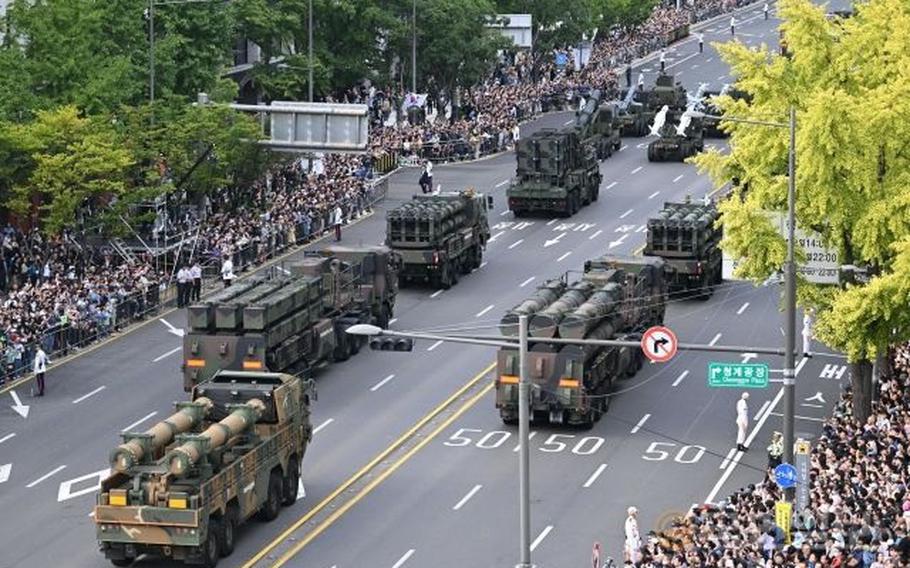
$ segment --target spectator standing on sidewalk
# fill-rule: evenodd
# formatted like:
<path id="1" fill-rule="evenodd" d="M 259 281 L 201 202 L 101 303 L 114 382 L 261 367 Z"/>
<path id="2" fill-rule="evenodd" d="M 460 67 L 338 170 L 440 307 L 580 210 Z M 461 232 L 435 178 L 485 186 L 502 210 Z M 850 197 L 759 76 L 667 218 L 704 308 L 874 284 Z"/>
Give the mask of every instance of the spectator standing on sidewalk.
<path id="1" fill-rule="evenodd" d="M 38 391 L 36 396 L 44 396 L 45 386 L 45 374 L 50 360 L 39 343 L 33 362 L 33 369 L 36 379 L 37 387 Z"/>
<path id="2" fill-rule="evenodd" d="M 198 262 L 195 262 L 190 269 L 190 274 L 192 281 L 192 290 L 191 301 L 197 302 L 201 299 L 202 276 L 202 269 Z"/>

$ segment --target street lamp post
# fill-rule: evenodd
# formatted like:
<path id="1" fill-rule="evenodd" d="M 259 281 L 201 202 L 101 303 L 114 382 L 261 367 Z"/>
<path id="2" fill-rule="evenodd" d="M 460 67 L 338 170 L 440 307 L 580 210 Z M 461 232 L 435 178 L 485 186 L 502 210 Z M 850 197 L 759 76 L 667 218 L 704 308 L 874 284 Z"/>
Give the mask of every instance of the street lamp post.
<path id="1" fill-rule="evenodd" d="M 313 42 L 313 4 L 312 0 L 309 0 L 308 7 L 308 98 L 309 102 L 314 102 L 314 87 L 313 83 L 314 79 Z"/>
<path id="2" fill-rule="evenodd" d="M 794 431 L 795 413 L 795 359 L 796 337 L 796 276 L 795 253 L 795 205 L 796 191 L 795 178 L 796 156 L 796 116 L 795 107 L 791 106 L 789 110 L 789 119 L 787 123 L 711 115 L 699 112 L 690 112 L 691 116 L 713 118 L 731 122 L 789 129 L 788 171 L 787 248 L 787 259 L 784 266 L 785 286 L 784 295 L 786 326 L 785 338 L 783 379 L 784 399 L 784 447 L 783 462 L 793 464 L 795 437 Z M 788 494 L 792 494 L 792 490 L 788 490 Z"/>
<path id="3" fill-rule="evenodd" d="M 412 93 L 417 93 L 416 79 L 417 75 L 417 62 L 416 64 L 417 51 L 416 10 L 416 0 L 413 0 L 412 5 L 412 77 L 411 75 L 412 83 Z"/>
<path id="4" fill-rule="evenodd" d="M 519 381 L 518 385 L 519 407 L 519 449 L 520 539 L 520 562 L 516 568 L 531 568 L 530 552 L 530 475 L 529 452 L 530 410 L 530 387 L 528 373 L 528 315 L 519 315 Z"/>

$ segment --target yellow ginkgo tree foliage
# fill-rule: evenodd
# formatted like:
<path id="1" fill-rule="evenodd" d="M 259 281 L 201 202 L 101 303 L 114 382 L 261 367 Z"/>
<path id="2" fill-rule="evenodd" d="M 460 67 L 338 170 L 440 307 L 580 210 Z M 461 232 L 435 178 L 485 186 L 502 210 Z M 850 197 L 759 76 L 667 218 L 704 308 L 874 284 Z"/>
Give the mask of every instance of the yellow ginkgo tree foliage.
<path id="1" fill-rule="evenodd" d="M 771 47 L 751 48 L 735 41 L 717 47 L 730 66 L 738 88 L 750 96 L 736 100 L 724 97 L 719 106 L 731 117 L 786 123 L 790 106 L 797 112 L 796 225 L 819 233 L 827 245 L 838 250 L 842 264 L 867 267 L 872 277 L 865 283 L 835 287 L 799 282 L 800 302 L 817 307 L 816 337 L 848 355 L 853 376 L 855 417 L 863 420 L 871 408 L 871 360 L 895 343 L 910 340 L 910 3 L 905 0 L 872 0 L 857 4 L 853 17 L 831 19 L 809 0 L 779 0 L 778 6 L 788 53 L 784 57 Z M 786 244 L 762 211 L 783 211 L 787 203 L 788 130 L 726 121 L 725 127 L 731 133 L 730 152 L 710 151 L 693 160 L 719 185 L 737 177 L 740 189 L 721 204 L 725 252 L 741 260 L 739 275 L 760 280 L 780 270 L 786 258 Z"/>

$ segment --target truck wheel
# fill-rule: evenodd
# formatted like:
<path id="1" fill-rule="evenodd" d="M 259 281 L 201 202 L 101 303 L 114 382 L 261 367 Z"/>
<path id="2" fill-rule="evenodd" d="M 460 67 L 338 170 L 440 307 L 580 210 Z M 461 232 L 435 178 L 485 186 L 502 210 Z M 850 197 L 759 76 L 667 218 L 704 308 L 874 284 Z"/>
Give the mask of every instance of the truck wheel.
<path id="1" fill-rule="evenodd" d="M 348 359 L 350 355 L 350 343 L 347 337 L 342 336 L 338 338 L 339 342 L 334 349 L 333 354 L 333 358 L 335 362 L 342 362 Z"/>
<path id="2" fill-rule="evenodd" d="M 591 201 L 594 202 L 598 201 L 599 195 L 599 186 L 595 187 L 592 193 Z"/>
<path id="3" fill-rule="evenodd" d="M 300 474 L 299 467 L 299 459 L 295 456 L 291 456 L 288 467 L 288 472 L 282 479 L 282 504 L 285 506 L 291 506 L 296 502 L 298 494 Z"/>
<path id="4" fill-rule="evenodd" d="M 383 303 L 380 308 L 380 312 L 377 318 L 376 325 L 381 328 L 385 329 L 388 327 L 390 318 L 390 311 L 387 304 Z"/>
<path id="5" fill-rule="evenodd" d="M 222 526 L 221 522 L 213 518 L 209 520 L 208 531 L 205 544 L 203 546 L 203 566 L 206 568 L 215 568 L 220 558 L 220 554 L 219 543 L 221 539 Z"/>
<path id="6" fill-rule="evenodd" d="M 518 209 L 514 209 L 513 211 L 512 209 L 513 216 L 516 218 L 520 218 L 524 216 L 525 214 L 524 210 Z"/>
<path id="7" fill-rule="evenodd" d="M 512 413 L 501 411 L 500 415 L 502 422 L 506 425 L 513 426 L 518 424 L 518 417 Z"/>
<path id="8" fill-rule="evenodd" d="M 221 535 L 220 548 L 221 557 L 227 557 L 233 553 L 235 546 L 235 537 L 238 521 L 236 508 L 230 504 L 222 520 L 223 526 Z"/>
<path id="9" fill-rule="evenodd" d="M 457 284 L 459 280 L 459 275 L 461 268 L 459 264 L 455 262 L 450 264 L 449 270 L 451 285 L 453 286 Z"/>
<path id="10" fill-rule="evenodd" d="M 262 521 L 268 522 L 274 520 L 279 514 L 281 509 L 282 491 L 282 486 L 281 477 L 278 471 L 272 471 L 269 478 L 268 492 L 266 500 L 259 512 L 259 516 Z"/>
<path id="11" fill-rule="evenodd" d="M 483 249 L 479 246 L 475 248 L 474 254 L 473 269 L 479 269 L 483 262 Z"/>

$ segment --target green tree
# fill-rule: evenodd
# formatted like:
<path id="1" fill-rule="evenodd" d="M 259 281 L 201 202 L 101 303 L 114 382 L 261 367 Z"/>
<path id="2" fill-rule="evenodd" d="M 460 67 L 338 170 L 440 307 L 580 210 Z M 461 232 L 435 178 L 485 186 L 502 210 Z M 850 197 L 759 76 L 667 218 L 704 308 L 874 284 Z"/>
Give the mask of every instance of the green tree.
<path id="1" fill-rule="evenodd" d="M 98 211 L 127 191 L 127 170 L 133 163 L 132 155 L 123 145 L 111 125 L 103 120 L 81 117 L 75 107 L 68 106 L 52 111 L 39 111 L 36 120 L 27 124 L 8 126 L 3 138 L 12 142 L 19 157 L 18 182 L 14 187 L 10 206 L 20 214 L 32 215 L 35 222 L 40 218 L 42 228 L 51 235 L 72 224 L 88 206 Z"/>
<path id="2" fill-rule="evenodd" d="M 901 0 L 875 0 L 857 5 L 855 17 L 845 20 L 827 21 L 823 8 L 814 6 L 809 0 L 780 0 L 778 5 L 791 57 L 786 59 L 765 49 L 755 50 L 737 42 L 720 45 L 720 54 L 730 64 L 738 86 L 752 95 L 752 102 L 723 100 L 723 111 L 738 117 L 783 120 L 791 104 L 797 108 L 797 225 L 817 231 L 828 245 L 839 250 L 842 264 L 869 266 L 875 275 L 866 285 L 851 285 L 841 288 L 799 282 L 800 302 L 816 306 L 819 315 L 815 334 L 827 344 L 846 353 L 852 365 L 855 416 L 862 420 L 871 411 L 870 361 L 894 342 L 910 340 L 910 312 L 905 308 L 910 290 L 910 169 L 910 76 L 910 5 Z M 731 153 L 709 152 L 695 160 L 719 185 L 736 175 L 749 189 L 721 205 L 725 230 L 724 250 L 743 261 L 740 274 L 760 280 L 781 267 L 785 258 L 785 244 L 768 223 L 762 210 L 781 210 L 786 204 L 787 131 L 727 122 L 731 134 Z"/>
<path id="3" fill-rule="evenodd" d="M 659 0 L 594 0 L 596 4 L 596 12 L 600 20 L 600 24 L 603 29 L 608 29 L 615 25 L 624 28 L 632 28 L 645 22 L 657 4 Z"/>

